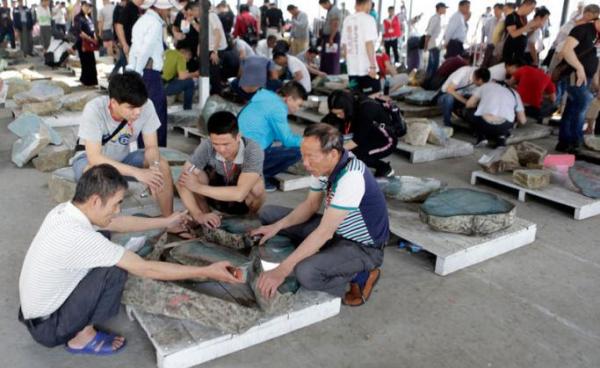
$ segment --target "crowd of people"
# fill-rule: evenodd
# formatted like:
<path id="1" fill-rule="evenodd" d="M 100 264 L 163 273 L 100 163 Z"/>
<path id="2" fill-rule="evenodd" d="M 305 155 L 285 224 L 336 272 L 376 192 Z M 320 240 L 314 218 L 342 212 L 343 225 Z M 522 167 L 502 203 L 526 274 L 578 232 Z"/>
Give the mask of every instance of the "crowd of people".
<path id="1" fill-rule="evenodd" d="M 77 354 L 113 354 L 126 346 L 123 336 L 96 331 L 94 327 L 117 313 L 126 273 L 167 281 L 201 277 L 236 283 L 227 262 L 200 268 L 146 261 L 111 242 L 94 227 L 112 231 L 141 231 L 160 227 L 183 239 L 195 238 L 195 225 L 216 228 L 221 224 L 221 214 L 257 214 L 263 225 L 250 233 L 264 243 L 277 234 L 288 236 L 298 247 L 277 267 L 260 275 L 257 288 L 264 297 L 272 297 L 288 275 L 294 274 L 301 286 L 339 296 L 347 306 L 364 305 L 380 275 L 384 247 L 390 235 L 385 199 L 376 180 L 395 174 L 386 158 L 394 151 L 398 138 L 393 129 L 394 115 L 385 87 L 387 79 L 399 77 L 405 56 L 414 46 L 428 58 L 423 86 L 434 92 L 446 125 L 453 125 L 454 113 L 470 123 L 479 145 L 504 146 L 516 124 L 542 121 L 559 109 L 564 99 L 557 151 L 576 153 L 581 143 L 586 112 L 599 83 L 597 48 L 600 32 L 600 8 L 594 4 L 583 6 L 563 26 L 544 61 L 539 57 L 550 12 L 531 0 L 492 6 L 483 26 L 481 43 L 467 45 L 470 1 L 462 0 L 446 22 L 447 5 L 438 2 L 422 36 L 404 27 L 418 21 L 420 16 L 408 21 L 390 8 L 381 28 L 372 1 L 356 0 L 355 13 L 345 14 L 330 0 L 317 0 L 326 13 L 317 36 L 312 33 L 307 14 L 297 5 L 287 6 L 288 18 L 268 0 L 259 8 L 250 0 L 239 6 L 237 17 L 225 1 L 211 8 L 206 26 L 201 24 L 199 2 L 185 2 L 180 10 L 174 0 L 124 0 L 111 11 L 101 12 L 101 33 L 95 29 L 89 4 L 81 1 L 81 9 L 65 29 L 75 29 L 84 85 L 96 83 L 95 68 L 83 66 L 94 62 L 94 45 L 100 39 L 115 46 L 115 71 L 109 82 L 108 95 L 92 99 L 85 107 L 79 134 L 80 144 L 72 166 L 78 183 L 74 200 L 57 206 L 46 218 L 25 258 L 20 280 L 21 309 L 19 316 L 36 341 L 46 346 L 66 345 L 67 351 Z M 184 108 L 191 109 L 201 55 L 204 51 L 210 59 L 210 92 L 244 103 L 238 116 L 226 111 L 216 112 L 206 122 L 209 139 L 203 139 L 176 179 L 158 148 L 167 144 L 167 95 L 184 92 Z M 291 129 L 287 117 L 300 109 L 312 88 L 313 78 L 345 73 L 350 87 L 327 95 L 328 115 L 299 135 Z M 275 176 L 301 161 L 312 177 L 308 197 L 294 208 L 265 205 L 266 193 L 276 188 Z M 127 185 L 124 176 L 146 184 L 161 209 L 162 218 L 146 219 L 116 216 Z M 201 27 L 208 27 L 209 50 L 198 50 Z M 17 10 L 20 28 L 36 19 L 30 12 Z M 174 190 L 178 192 L 187 212 L 173 212 Z"/>

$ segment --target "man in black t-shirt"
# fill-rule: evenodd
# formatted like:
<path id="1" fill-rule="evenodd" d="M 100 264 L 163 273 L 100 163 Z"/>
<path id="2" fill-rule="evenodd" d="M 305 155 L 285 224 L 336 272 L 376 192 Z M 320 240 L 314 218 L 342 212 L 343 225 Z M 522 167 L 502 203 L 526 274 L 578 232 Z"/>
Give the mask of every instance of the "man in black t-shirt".
<path id="1" fill-rule="evenodd" d="M 222 1 L 217 7 L 217 13 L 219 17 L 223 26 L 224 31 L 226 35 L 230 35 L 234 25 L 235 17 L 234 13 L 231 10 L 226 2 Z"/>
<path id="2" fill-rule="evenodd" d="M 15 43 L 15 35 L 13 26 L 13 22 L 11 16 L 11 11 L 8 5 L 7 0 L 2 0 L 2 7 L 0 7 L 0 45 L 1 43 L 3 48 L 5 39 L 7 36 L 10 42 L 11 48 L 16 48 Z"/>
<path id="3" fill-rule="evenodd" d="M 199 25 L 200 5 L 197 1 L 193 2 L 189 1 L 186 5 L 183 11 L 179 11 L 173 23 L 173 29 L 180 34 L 175 38 L 182 37 L 182 38 L 192 51 L 192 57 L 187 64 L 187 68 L 189 72 L 195 72 L 199 70 L 198 51 L 200 23 Z"/>
<path id="4" fill-rule="evenodd" d="M 562 51 L 565 61 L 574 69 L 562 76 L 568 85 L 566 92 L 568 96 L 567 101 L 560 124 L 559 141 L 556 147 L 556 151 L 576 154 L 583 140 L 583 126 L 587 109 L 593 97 L 590 91 L 591 82 L 598 70 L 599 60 L 597 54 L 600 38 L 600 19 L 575 27 L 568 36 Z"/>
<path id="5" fill-rule="evenodd" d="M 283 15 L 282 11 L 278 8 L 275 3 L 271 3 L 265 15 L 267 25 L 267 36 L 273 34 L 279 36 L 281 35 L 281 30 L 284 22 Z"/>
<path id="6" fill-rule="evenodd" d="M 504 44 L 502 61 L 513 61 L 517 60 L 524 63 L 525 51 L 527 44 L 527 34 L 541 26 L 538 21 L 527 21 L 527 16 L 535 10 L 536 0 L 524 0 L 517 10 L 506 17 L 505 24 L 506 40 Z"/>
<path id="7" fill-rule="evenodd" d="M 266 21 L 266 13 L 269 8 L 269 1 L 271 0 L 264 0 L 264 4 L 259 8 L 261 16 L 260 22 L 261 26 L 261 38 L 266 38 L 266 28 L 267 30 Z"/>
<path id="8" fill-rule="evenodd" d="M 117 73 L 122 67 L 124 71 L 127 61 L 131 44 L 132 30 L 133 26 L 140 16 L 140 11 L 139 7 L 145 0 L 126 0 L 127 2 L 123 8 L 119 12 L 119 18 L 114 21 L 115 34 L 117 35 L 120 53 L 119 54 L 119 58 L 115 64 L 112 74 Z"/>

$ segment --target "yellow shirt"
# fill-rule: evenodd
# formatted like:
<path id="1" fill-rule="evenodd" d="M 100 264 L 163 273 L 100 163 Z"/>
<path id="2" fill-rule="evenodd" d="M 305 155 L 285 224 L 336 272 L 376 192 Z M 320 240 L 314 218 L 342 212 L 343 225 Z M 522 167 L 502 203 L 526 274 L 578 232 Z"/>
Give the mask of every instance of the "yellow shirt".
<path id="1" fill-rule="evenodd" d="M 170 49 L 164 52 L 164 61 L 162 75 L 162 80 L 169 81 L 178 77 L 178 72 L 187 72 L 187 63 L 183 54 L 177 50 Z"/>

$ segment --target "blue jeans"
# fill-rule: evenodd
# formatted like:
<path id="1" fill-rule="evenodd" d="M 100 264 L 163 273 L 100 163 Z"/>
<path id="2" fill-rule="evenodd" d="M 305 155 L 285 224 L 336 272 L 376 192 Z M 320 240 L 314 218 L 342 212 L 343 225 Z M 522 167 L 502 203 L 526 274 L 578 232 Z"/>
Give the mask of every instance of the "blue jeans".
<path id="1" fill-rule="evenodd" d="M 167 96 L 176 95 L 182 92 L 184 93 L 184 110 L 190 110 L 192 107 L 194 91 L 195 91 L 195 85 L 193 79 L 189 79 L 181 80 L 177 78 L 174 78 L 165 85 L 165 92 Z"/>
<path id="2" fill-rule="evenodd" d="M 118 74 L 121 68 L 124 71 L 127 64 L 127 59 L 123 50 L 124 49 L 119 48 L 119 57 L 117 60 L 111 73 L 111 76 L 115 74 Z"/>
<path id="3" fill-rule="evenodd" d="M 430 78 L 434 75 L 437 70 L 439 66 L 440 58 L 440 49 L 436 47 L 430 50 L 429 51 L 429 58 L 426 73 L 426 78 Z"/>
<path id="4" fill-rule="evenodd" d="M 579 87 L 572 85 L 566 87 L 567 100 L 560 124 L 559 137 L 559 142 L 569 145 L 579 145 L 583 140 L 583 127 L 587 110 L 593 98 L 593 96 L 589 90 L 591 80 L 588 80 L 586 84 Z"/>
<path id="5" fill-rule="evenodd" d="M 445 93 L 438 97 L 438 104 L 442 110 L 443 116 L 444 126 L 452 126 L 452 115 L 455 105 L 455 100 L 453 96 L 449 94 Z"/>
<path id="6" fill-rule="evenodd" d="M 279 146 L 277 147 L 269 147 L 264 150 L 264 156 L 263 173 L 265 180 L 269 180 L 278 174 L 285 171 L 289 167 L 297 162 L 301 159 L 301 155 L 299 147 L 287 147 Z"/>
<path id="7" fill-rule="evenodd" d="M 145 151 L 142 149 L 129 153 L 121 162 L 121 163 L 139 168 L 143 168 L 145 159 Z M 74 160 L 72 165 L 75 176 L 75 180 L 79 182 L 79 180 L 83 174 L 85 169 L 89 164 L 88 158 L 86 153 L 83 153 Z"/>
<path id="8" fill-rule="evenodd" d="M 142 77 L 148 93 L 148 98 L 153 102 L 155 110 L 161 124 L 158 130 L 157 129 L 158 143 L 159 147 L 167 147 L 167 100 L 162 81 L 162 76 L 161 72 L 151 69 L 144 69 Z M 144 148 L 143 136 L 141 134 L 138 138 L 138 148 Z"/>

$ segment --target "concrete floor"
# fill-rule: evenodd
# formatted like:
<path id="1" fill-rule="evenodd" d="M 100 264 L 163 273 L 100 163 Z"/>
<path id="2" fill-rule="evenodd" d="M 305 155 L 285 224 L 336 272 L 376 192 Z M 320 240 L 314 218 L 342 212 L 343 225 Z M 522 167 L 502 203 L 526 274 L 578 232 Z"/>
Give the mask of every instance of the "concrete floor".
<path id="1" fill-rule="evenodd" d="M 343 307 L 339 316 L 280 338 L 208 363 L 204 367 L 390 367 L 523 368 L 600 367 L 600 217 L 576 222 L 569 213 L 540 202 L 518 203 L 518 215 L 538 224 L 538 235 L 536 243 L 443 278 L 434 274 L 432 260 L 426 253 L 414 255 L 391 246 L 387 248 L 382 278 L 371 299 L 365 306 L 354 309 Z M 151 344 L 137 323 L 129 321 L 123 312 L 105 326 L 126 336 L 129 343 L 125 351 L 115 357 L 95 358 L 70 356 L 60 348 L 48 349 L 36 344 L 17 320 L 19 272 L 25 252 L 47 212 L 55 205 L 48 197 L 47 174 L 38 172 L 31 166 L 18 170 L 10 160 L 10 149 L 14 139 L 3 121 L 0 125 L 0 192 L 5 193 L 0 200 L 3 215 L 0 221 L 0 249 L 4 250 L 0 262 L 0 329 L 3 333 L 0 345 L 1 366 L 16 368 L 47 367 L 155 367 L 155 354 Z M 454 186 L 469 186 L 470 172 L 478 168 L 476 162 L 483 152 L 479 149 L 474 156 L 412 166 L 398 156 L 391 158 L 397 173 L 402 175 L 435 176 Z M 305 191 L 269 194 L 269 201 L 294 205 L 304 197 Z M 170 146 L 189 152 L 196 146 L 194 141 L 174 132 L 170 137 Z M 541 141 L 550 148 L 554 139 Z M 515 202 L 514 195 L 498 192 Z"/>

